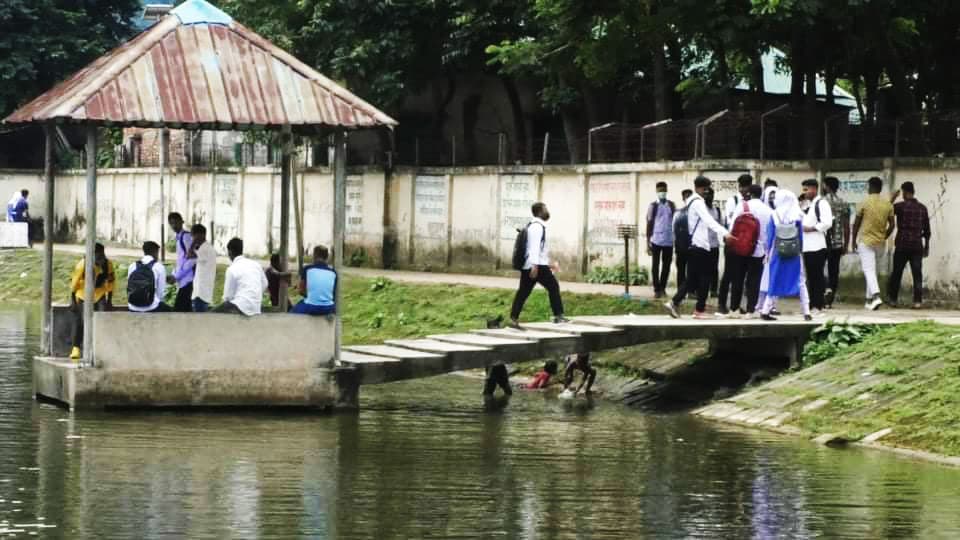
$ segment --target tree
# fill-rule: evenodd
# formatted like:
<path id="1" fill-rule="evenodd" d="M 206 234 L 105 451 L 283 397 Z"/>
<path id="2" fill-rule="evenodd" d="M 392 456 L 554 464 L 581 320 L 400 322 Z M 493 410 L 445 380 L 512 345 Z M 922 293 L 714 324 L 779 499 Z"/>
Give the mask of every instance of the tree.
<path id="1" fill-rule="evenodd" d="M 134 31 L 133 19 L 141 7 L 139 0 L 103 0 L 79 2 L 63 0 L 3 0 L 0 4 L 0 117 L 5 117 L 20 105 L 47 90 L 132 35 Z"/>

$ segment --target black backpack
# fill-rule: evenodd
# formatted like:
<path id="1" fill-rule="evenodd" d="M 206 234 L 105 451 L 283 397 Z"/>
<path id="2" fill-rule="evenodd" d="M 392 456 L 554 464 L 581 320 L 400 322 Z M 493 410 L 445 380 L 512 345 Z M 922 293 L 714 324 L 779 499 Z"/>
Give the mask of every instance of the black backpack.
<path id="1" fill-rule="evenodd" d="M 692 199 L 681 209 L 676 212 L 674 216 L 674 248 L 677 253 L 685 253 L 689 251 L 692 244 L 692 237 L 696 230 L 700 224 L 700 220 L 697 221 L 692 232 L 689 228 L 689 224 L 688 219 L 689 209 L 693 201 Z"/>
<path id="2" fill-rule="evenodd" d="M 156 293 L 156 284 L 155 277 L 152 267 L 156 261 L 146 264 L 137 261 L 135 270 L 128 275 L 127 291 L 128 301 L 131 305 L 138 307 L 149 307 L 154 302 Z"/>
<path id="3" fill-rule="evenodd" d="M 514 245 L 512 259 L 512 266 L 514 270 L 522 271 L 526 263 L 527 257 L 528 229 L 533 222 L 529 222 L 523 229 L 517 229 L 517 236 Z M 545 243 L 546 232 L 544 227 L 543 235 L 541 239 L 541 249 Z"/>

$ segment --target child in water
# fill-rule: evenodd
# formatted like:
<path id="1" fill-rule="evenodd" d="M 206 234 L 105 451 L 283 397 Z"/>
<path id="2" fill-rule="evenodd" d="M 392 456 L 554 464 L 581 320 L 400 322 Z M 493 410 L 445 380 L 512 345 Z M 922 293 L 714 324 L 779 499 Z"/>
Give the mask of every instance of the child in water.
<path id="1" fill-rule="evenodd" d="M 550 384 L 552 376 L 557 374 L 558 367 L 556 361 L 550 360 L 545 363 L 543 370 L 537 373 L 532 381 L 528 384 L 523 386 L 524 389 L 531 390 L 541 389 L 545 388 Z"/>
<path id="2" fill-rule="evenodd" d="M 574 380 L 576 371 L 581 371 L 583 376 L 579 386 L 571 392 L 574 397 L 583 388 L 586 395 L 591 394 L 591 390 L 597 374 L 596 369 L 592 367 L 589 353 L 579 353 L 568 356 L 565 372 L 564 388 L 564 392 L 568 392 Z"/>

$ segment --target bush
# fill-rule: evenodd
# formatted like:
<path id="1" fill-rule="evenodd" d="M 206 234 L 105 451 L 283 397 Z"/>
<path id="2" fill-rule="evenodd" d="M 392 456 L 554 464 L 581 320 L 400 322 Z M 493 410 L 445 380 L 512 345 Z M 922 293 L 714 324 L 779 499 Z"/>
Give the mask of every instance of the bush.
<path id="1" fill-rule="evenodd" d="M 878 327 L 874 325 L 861 325 L 838 322 L 831 320 L 814 330 L 811 334 L 810 339 L 806 344 L 803 352 L 802 367 L 809 367 L 825 360 L 862 341 L 871 334 L 877 331 Z"/>
<path id="2" fill-rule="evenodd" d="M 590 283 L 603 284 L 623 284 L 626 279 L 624 265 L 618 265 L 613 267 L 595 267 L 585 277 L 586 281 Z M 650 282 L 649 270 L 645 267 L 634 268 L 633 266 L 630 270 L 630 286 L 639 286 L 648 285 Z"/>

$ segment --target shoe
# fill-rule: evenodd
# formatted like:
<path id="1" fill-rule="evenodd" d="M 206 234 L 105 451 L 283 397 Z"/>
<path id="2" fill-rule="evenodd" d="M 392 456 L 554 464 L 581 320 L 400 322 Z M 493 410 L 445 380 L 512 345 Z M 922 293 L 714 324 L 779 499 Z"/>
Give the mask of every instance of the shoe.
<path id="1" fill-rule="evenodd" d="M 822 310 L 818 309 L 816 309 L 811 312 L 812 317 L 818 318 L 822 318 L 826 317 L 826 313 Z"/>
<path id="2" fill-rule="evenodd" d="M 72 360 L 79 360 L 81 357 L 81 351 L 79 347 L 73 347 L 71 351 L 70 358 Z"/>
<path id="3" fill-rule="evenodd" d="M 803 316 L 804 320 L 808 322 L 813 321 L 813 316 L 809 314 Z"/>
<path id="4" fill-rule="evenodd" d="M 782 314 L 778 309 L 774 308 L 770 311 L 769 315 L 776 317 L 781 316 Z"/>
<path id="5" fill-rule="evenodd" d="M 672 301 L 663 304 L 671 318 L 679 320 L 680 316 L 675 307 Z"/>
<path id="6" fill-rule="evenodd" d="M 516 319 L 511 319 L 507 325 L 507 327 L 513 329 L 522 331 L 523 329 L 520 325 L 518 320 Z"/>
<path id="7" fill-rule="evenodd" d="M 744 315 L 744 319 L 749 320 L 753 320 L 757 318 L 757 314 L 754 312 L 749 312 Z"/>
<path id="8" fill-rule="evenodd" d="M 765 321 L 777 321 L 777 318 L 770 314 L 762 314 L 761 313 L 760 318 Z"/>
<path id="9" fill-rule="evenodd" d="M 744 313 L 741 311 L 737 310 L 730 313 L 729 316 L 730 319 L 739 319 L 743 318 Z"/>
<path id="10" fill-rule="evenodd" d="M 720 308 L 713 316 L 719 319 L 725 319 L 729 317 L 730 317 L 730 311 L 724 308 Z"/>
<path id="11" fill-rule="evenodd" d="M 714 318 L 714 317 L 709 314 L 705 312 L 696 312 L 693 314 L 693 318 L 699 320 L 710 320 Z"/>
<path id="12" fill-rule="evenodd" d="M 866 304 L 866 309 L 869 310 L 874 311 L 878 310 L 883 303 L 882 299 L 878 296 L 871 301 Z"/>
<path id="13" fill-rule="evenodd" d="M 834 302 L 835 298 L 835 293 L 832 289 L 828 289 L 825 291 L 824 300 L 825 304 L 828 308 L 831 307 Z"/>
<path id="14" fill-rule="evenodd" d="M 561 324 L 570 323 L 571 321 L 565 317 L 561 315 L 562 316 L 557 316 L 553 318 L 553 323 L 556 324 Z"/>
<path id="15" fill-rule="evenodd" d="M 923 304 L 919 302 L 915 302 L 917 303 L 912 304 L 911 309 L 915 310 L 919 310 L 923 309 Z"/>

